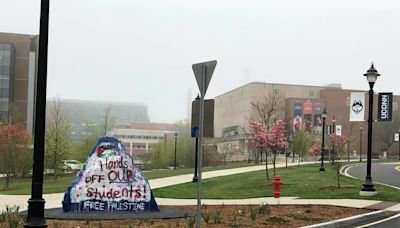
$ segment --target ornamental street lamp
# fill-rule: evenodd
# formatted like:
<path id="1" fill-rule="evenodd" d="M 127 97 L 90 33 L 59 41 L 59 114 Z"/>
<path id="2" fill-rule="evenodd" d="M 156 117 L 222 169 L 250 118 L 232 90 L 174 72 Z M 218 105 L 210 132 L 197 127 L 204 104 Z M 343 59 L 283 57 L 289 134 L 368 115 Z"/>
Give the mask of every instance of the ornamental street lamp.
<path id="1" fill-rule="evenodd" d="M 399 151 L 398 149 L 399 155 L 399 161 L 400 159 L 400 128 L 398 131 L 398 139 L 399 145 L 398 143 L 399 147 Z"/>
<path id="2" fill-rule="evenodd" d="M 324 109 L 321 116 L 322 116 L 322 136 L 321 153 L 321 165 L 319 171 L 325 171 L 324 164 L 324 158 L 325 144 L 324 139 L 325 141 L 325 120 L 328 114 L 327 113 L 325 107 Z"/>
<path id="3" fill-rule="evenodd" d="M 362 162 L 362 132 L 363 128 L 364 127 L 360 126 L 360 140 L 359 138 L 360 142 L 360 147 L 359 151 L 360 149 L 359 154 L 360 156 L 359 161 Z"/>
<path id="4" fill-rule="evenodd" d="M 336 157 L 336 152 L 335 147 L 332 143 L 332 147 L 331 149 L 332 151 L 330 159 L 331 159 L 332 163 L 332 165 L 335 161 L 335 159 L 340 159 Z M 334 134 L 336 134 L 336 122 L 335 117 L 333 114 L 332 121 L 332 134 L 331 132 L 332 136 Z"/>
<path id="5" fill-rule="evenodd" d="M 174 169 L 176 169 L 177 159 L 176 155 L 177 151 L 177 140 L 178 134 L 176 131 L 174 135 L 175 143 L 174 158 Z"/>
<path id="6" fill-rule="evenodd" d="M 370 69 L 363 75 L 367 77 L 367 80 L 369 84 L 370 89 L 369 90 L 369 100 L 368 121 L 368 137 L 367 158 L 367 172 L 364 184 L 359 194 L 362 196 L 372 196 L 378 193 L 375 191 L 374 186 L 371 175 L 371 160 L 372 154 L 371 150 L 372 144 L 372 124 L 373 98 L 374 94 L 373 87 L 375 82 L 380 75 L 374 67 L 373 63 L 372 62 Z"/>

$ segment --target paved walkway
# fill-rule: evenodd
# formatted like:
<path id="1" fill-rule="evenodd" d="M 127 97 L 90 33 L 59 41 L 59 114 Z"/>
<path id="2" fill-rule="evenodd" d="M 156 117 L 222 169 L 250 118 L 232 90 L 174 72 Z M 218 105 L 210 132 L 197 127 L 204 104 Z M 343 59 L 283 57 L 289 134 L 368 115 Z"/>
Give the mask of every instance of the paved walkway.
<path id="1" fill-rule="evenodd" d="M 333 205 L 338 206 L 359 208 L 370 207 L 380 203 L 383 201 L 347 199 L 300 199 L 296 197 L 282 197 L 279 199 L 275 199 L 272 197 L 265 197 L 261 198 L 242 199 L 230 200 L 220 200 L 206 199 L 202 200 L 202 203 L 210 205 L 249 204 L 259 204 L 263 203 L 274 204 L 304 204 Z M 176 176 L 149 180 L 152 189 L 160 188 L 183 183 L 187 183 L 192 181 L 193 174 L 188 174 Z M 202 174 L 203 179 L 237 174 L 261 170 L 265 169 L 265 165 L 258 165 L 260 166 L 255 166 L 221 170 L 205 172 Z M 27 209 L 27 201 L 30 196 L 26 195 L 0 195 L 0 211 L 4 209 L 6 205 L 15 205 L 19 206 L 21 211 Z M 160 205 L 196 205 L 197 201 L 194 199 L 176 199 L 156 198 L 156 202 Z M 54 208 L 61 207 L 61 203 L 63 199 L 64 193 L 57 193 L 55 194 L 45 194 L 44 198 L 46 201 L 45 208 Z M 396 211 L 400 211 L 400 203 L 388 209 Z M 281 163 L 276 165 L 279 167 L 285 167 L 285 163 Z M 288 166 L 292 166 L 297 165 L 297 163 L 288 163 Z M 315 162 L 305 162 L 301 164 L 309 164 Z"/>

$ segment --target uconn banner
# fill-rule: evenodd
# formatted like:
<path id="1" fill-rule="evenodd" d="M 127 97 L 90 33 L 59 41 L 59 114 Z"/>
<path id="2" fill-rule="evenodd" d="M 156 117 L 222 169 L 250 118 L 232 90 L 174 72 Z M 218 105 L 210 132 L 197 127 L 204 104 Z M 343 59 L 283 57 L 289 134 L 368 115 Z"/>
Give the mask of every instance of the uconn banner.
<path id="1" fill-rule="evenodd" d="M 378 96 L 378 120 L 381 121 L 391 121 L 392 119 L 392 103 L 393 93 L 379 93 Z"/>

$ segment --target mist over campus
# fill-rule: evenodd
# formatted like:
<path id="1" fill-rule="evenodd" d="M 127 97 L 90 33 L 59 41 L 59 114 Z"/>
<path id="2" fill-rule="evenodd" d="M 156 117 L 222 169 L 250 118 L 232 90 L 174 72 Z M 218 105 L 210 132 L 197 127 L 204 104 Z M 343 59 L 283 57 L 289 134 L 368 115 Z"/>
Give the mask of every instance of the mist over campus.
<path id="1" fill-rule="evenodd" d="M 396 81 L 400 34 L 396 28 L 400 6 L 397 2 L 351 1 L 319 2 L 311 0 L 270 2 L 220 1 L 120 1 L 85 1 L 13 0 L 0 3 L 3 12 L 0 19 L 0 226 L 21 227 L 109 227 L 176 227 L 180 226 L 191 227 L 397 227 L 399 223 L 400 194 L 400 96 Z"/>

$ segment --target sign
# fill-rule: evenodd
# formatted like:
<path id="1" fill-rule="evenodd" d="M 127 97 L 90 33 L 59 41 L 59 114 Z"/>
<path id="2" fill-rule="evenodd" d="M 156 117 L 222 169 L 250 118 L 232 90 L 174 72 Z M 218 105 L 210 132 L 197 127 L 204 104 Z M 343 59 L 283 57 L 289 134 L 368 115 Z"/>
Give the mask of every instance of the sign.
<path id="1" fill-rule="evenodd" d="M 132 158 L 120 141 L 112 137 L 101 137 L 89 156 L 77 177 L 68 188 L 64 195 L 64 199 L 62 203 L 64 212 L 97 211 L 129 211 L 133 212 L 146 211 L 159 211 L 147 179 L 138 168 L 134 166 Z"/>
<path id="2" fill-rule="evenodd" d="M 399 133 L 395 133 L 394 141 L 399 141 Z"/>
<path id="3" fill-rule="evenodd" d="M 392 107 L 393 93 L 379 93 L 378 96 L 378 120 L 381 121 L 391 121 L 392 119 Z"/>
<path id="4" fill-rule="evenodd" d="M 293 132 L 296 132 L 301 130 L 302 122 L 302 103 L 294 103 L 294 109 L 293 126 Z"/>
<path id="5" fill-rule="evenodd" d="M 339 136 L 343 135 L 341 134 L 342 128 L 342 126 L 340 125 L 336 125 L 335 128 L 335 134 Z"/>
<path id="6" fill-rule="evenodd" d="M 364 92 L 351 92 L 350 107 L 350 121 L 364 121 L 365 100 Z"/>
<path id="7" fill-rule="evenodd" d="M 215 69 L 217 63 L 216 59 L 212 61 L 194 64 L 192 66 L 193 71 L 202 97 L 204 97 L 205 94 L 209 85 L 210 81 Z"/>
<path id="8" fill-rule="evenodd" d="M 214 102 L 215 104 L 214 99 L 209 99 L 204 101 L 204 131 L 203 136 L 206 137 L 214 137 Z M 199 130 L 198 132 L 199 126 L 200 102 L 200 99 L 195 99 L 197 100 L 192 101 L 192 107 L 191 126 L 192 132 L 191 136 L 194 137 L 199 137 Z"/>
<path id="9" fill-rule="evenodd" d="M 313 107 L 312 102 L 309 101 L 311 100 L 306 100 L 308 101 L 304 102 L 304 128 L 305 132 L 310 133 L 312 132 L 312 125 L 311 127 L 312 117 Z"/>
<path id="10" fill-rule="evenodd" d="M 327 125 L 326 127 L 326 131 L 325 134 L 330 135 L 331 133 L 331 125 Z"/>

